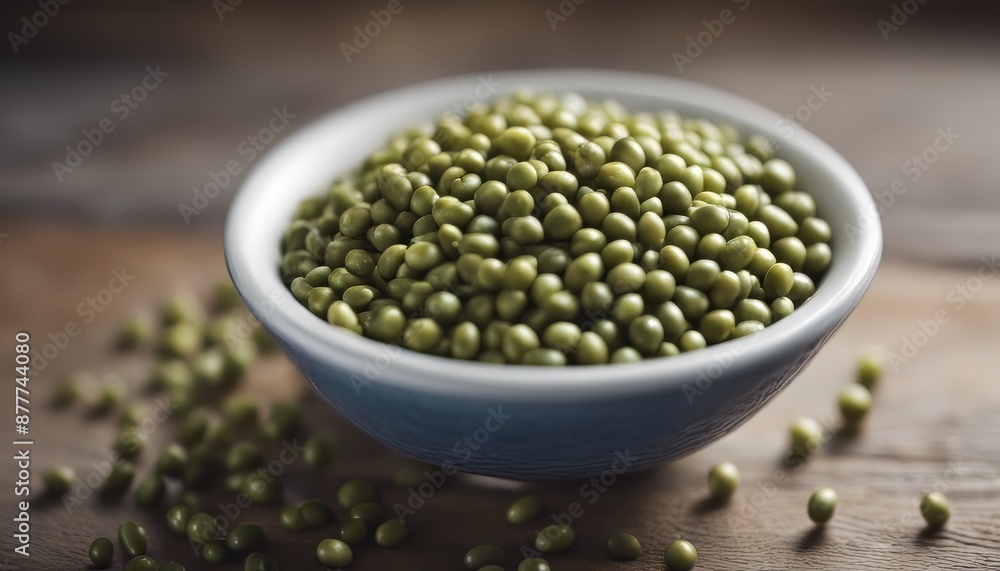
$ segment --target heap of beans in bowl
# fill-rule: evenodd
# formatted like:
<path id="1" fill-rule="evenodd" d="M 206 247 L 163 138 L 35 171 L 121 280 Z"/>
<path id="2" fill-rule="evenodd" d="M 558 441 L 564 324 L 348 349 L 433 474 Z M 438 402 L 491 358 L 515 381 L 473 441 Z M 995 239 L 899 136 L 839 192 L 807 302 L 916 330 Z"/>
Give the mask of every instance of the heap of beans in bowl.
<path id="1" fill-rule="evenodd" d="M 315 315 L 347 331 L 428 354 L 485 362 L 533 365 L 591 365 L 667 357 L 752 334 L 791 314 L 811 297 L 831 260 L 830 225 L 818 216 L 813 198 L 799 186 L 793 165 L 775 156 L 771 143 L 757 134 L 745 138 L 731 127 L 667 112 L 630 112 L 614 101 L 587 101 L 579 95 L 516 93 L 458 114 L 446 114 L 431 128 L 405 130 L 367 158 L 358 171 L 334 182 L 327 193 L 302 202 L 282 241 L 281 275 L 295 297 Z"/>

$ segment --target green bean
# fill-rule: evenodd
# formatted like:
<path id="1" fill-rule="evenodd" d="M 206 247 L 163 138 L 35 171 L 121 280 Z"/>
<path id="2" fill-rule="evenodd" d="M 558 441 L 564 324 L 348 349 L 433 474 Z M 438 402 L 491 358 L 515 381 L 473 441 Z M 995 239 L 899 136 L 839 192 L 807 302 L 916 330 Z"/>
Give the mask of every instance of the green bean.
<path id="1" fill-rule="evenodd" d="M 714 261 L 718 263 L 722 263 L 721 259 L 727 244 L 727 239 L 721 234 L 715 233 L 711 233 L 701 237 L 696 246 L 695 251 L 696 258 L 708 261 Z M 731 264 L 733 260 L 727 260 L 726 263 Z"/>
<path id="2" fill-rule="evenodd" d="M 199 512 L 191 516 L 187 522 L 186 533 L 189 540 L 197 544 L 202 544 L 211 541 L 216 535 L 218 529 L 216 519 L 208 514 L 203 512 Z"/>
<path id="3" fill-rule="evenodd" d="M 314 470 L 322 470 L 330 464 L 333 458 L 333 444 L 327 436 L 321 434 L 312 437 L 307 440 L 303 452 L 303 457 L 307 465 Z"/>
<path id="4" fill-rule="evenodd" d="M 125 396 L 125 391 L 124 382 L 118 375 L 108 375 L 103 380 L 103 385 L 98 396 L 98 401 L 94 404 L 93 413 L 98 416 L 105 416 L 118 406 Z"/>
<path id="5" fill-rule="evenodd" d="M 279 525 L 284 529 L 291 532 L 300 532 L 308 528 L 299 505 L 297 504 L 290 504 L 283 507 L 279 513 Z"/>
<path id="6" fill-rule="evenodd" d="M 158 565 L 154 559 L 145 555 L 141 555 L 127 561 L 125 567 L 125 571 L 158 571 Z"/>
<path id="7" fill-rule="evenodd" d="M 727 462 L 723 462 L 712 467 L 708 475 L 708 486 L 711 497 L 718 499 L 727 499 L 734 493 L 739 484 L 740 479 L 740 475 L 738 470 L 734 464 Z"/>
<path id="8" fill-rule="evenodd" d="M 261 553 L 252 553 L 246 558 L 244 565 L 244 571 L 278 571 L 279 567 L 278 563 L 271 557 Z M 161 571 L 167 571 L 162 568 L 161 566 Z"/>
<path id="9" fill-rule="evenodd" d="M 110 566 L 114 556 L 114 545 L 107 537 L 99 537 L 92 542 L 88 551 L 88 556 L 96 568 L 106 568 Z"/>
<path id="10" fill-rule="evenodd" d="M 68 493 L 72 486 L 76 474 L 72 468 L 64 466 L 60 466 L 49 469 L 43 473 L 43 481 L 45 485 L 47 493 L 54 495 L 62 495 Z"/>
<path id="11" fill-rule="evenodd" d="M 535 540 L 535 547 L 539 552 L 548 553 L 561 552 L 571 547 L 575 540 L 575 532 L 571 527 L 563 525 L 550 525 L 541 530 L 538 534 Z"/>
<path id="12" fill-rule="evenodd" d="M 377 527 L 374 534 L 376 544 L 383 547 L 392 547 L 402 542 L 408 535 L 408 528 L 402 520 L 394 519 L 390 519 Z"/>
<path id="13" fill-rule="evenodd" d="M 75 375 L 61 381 L 56 388 L 56 395 L 53 400 L 54 407 L 59 408 L 69 407 L 80 399 L 80 383 L 82 379 L 90 377 L 86 375 Z"/>
<path id="14" fill-rule="evenodd" d="M 838 395 L 838 406 L 847 426 L 856 426 L 865 418 L 872 404 L 872 397 L 870 392 L 864 385 L 858 384 L 851 384 L 844 388 Z"/>
<path id="15" fill-rule="evenodd" d="M 160 474 L 170 477 L 180 477 L 184 472 L 188 459 L 188 453 L 179 443 L 170 443 L 163 451 L 157 460 L 156 469 Z"/>
<path id="16" fill-rule="evenodd" d="M 596 184 L 601 188 L 608 191 L 613 191 L 621 187 L 632 187 L 635 183 L 635 171 L 628 165 L 622 162 L 613 161 L 603 164 L 595 178 Z"/>
<path id="17" fill-rule="evenodd" d="M 941 492 L 930 492 L 923 497 L 919 506 L 921 514 L 927 523 L 928 527 L 934 529 L 943 527 L 950 518 L 951 512 L 947 499 Z"/>
<path id="18" fill-rule="evenodd" d="M 341 330 L 427 354 L 466 360 L 534 365 L 593 364 L 667 356 L 748 335 L 790 314 L 812 296 L 832 263 L 832 228 L 818 214 L 814 197 L 799 188 L 796 171 L 765 137 L 670 112 L 630 112 L 615 102 L 591 103 L 579 96 L 518 93 L 476 105 L 462 116 L 447 114 L 430 130 L 406 130 L 368 154 L 359 169 L 335 181 L 325 194 L 300 201 L 281 240 L 280 275 L 300 304 Z M 257 354 L 222 344 L 236 325 L 232 316 L 214 320 L 201 334 L 204 313 L 195 299 L 179 295 L 164 306 L 163 351 L 176 360 L 156 374 L 187 407 L 196 399 L 195 383 L 229 387 Z M 294 435 L 297 423 L 268 418 L 259 431 L 273 440 Z M 228 282 L 219 307 L 233 307 L 239 296 Z M 200 440 L 198 421 L 182 442 Z M 595 323 L 594 335 L 585 335 L 578 324 Z M 129 343 L 143 335 L 134 327 Z M 192 474 L 206 473 L 202 463 Z"/>
<path id="19" fill-rule="evenodd" d="M 372 487 L 368 483 L 363 480 L 356 479 L 345 482 L 339 489 L 337 495 L 339 505 L 344 509 L 349 510 L 360 504 L 373 501 L 374 493 Z"/>
<path id="20" fill-rule="evenodd" d="M 195 512 L 194 508 L 191 506 L 180 504 L 169 509 L 166 515 L 167 528 L 174 534 L 182 536 L 186 535 L 187 524 Z"/>
<path id="21" fill-rule="evenodd" d="M 679 349 L 683 352 L 687 352 L 705 348 L 707 345 L 707 341 L 702 333 L 696 330 L 689 330 L 681 334 L 678 343 Z"/>
<path id="22" fill-rule="evenodd" d="M 161 308 L 161 318 L 164 324 L 168 326 L 180 323 L 199 323 L 203 321 L 205 312 L 203 307 L 199 301 L 191 295 L 187 294 L 178 294 L 170 297 L 164 302 Z M 290 248 L 294 250 L 298 248 Z"/>
<path id="23" fill-rule="evenodd" d="M 525 523 L 537 517 L 541 512 L 543 505 L 541 498 L 535 495 L 528 495 L 520 498 L 511 504 L 506 513 L 506 518 L 509 523 L 517 525 Z"/>
<path id="24" fill-rule="evenodd" d="M 255 551 L 259 549 L 263 546 L 265 539 L 265 535 L 263 530 L 259 525 L 253 524 L 242 524 L 235 527 L 227 534 L 225 543 L 228 549 L 234 553 L 243 553 Z"/>
<path id="25" fill-rule="evenodd" d="M 146 553 L 147 545 L 147 537 L 144 529 L 133 521 L 126 521 L 119 526 L 118 531 L 118 541 L 121 549 L 126 561 L 130 560 Z"/>
<path id="26" fill-rule="evenodd" d="M 818 422 L 811 418 L 807 417 L 801 417 L 792 424 L 789 431 L 791 444 L 791 453 L 795 456 L 803 458 L 807 458 L 816 452 L 821 444 L 823 436 L 822 429 Z"/>
<path id="27" fill-rule="evenodd" d="M 707 344 L 712 344 L 719 343 L 729 338 L 733 331 L 736 325 L 734 314 L 730 311 L 725 309 L 718 309 L 706 313 L 701 319 L 698 331 L 702 334 Z"/>
<path id="28" fill-rule="evenodd" d="M 349 545 L 339 540 L 333 539 L 325 539 L 318 544 L 316 552 L 317 560 L 322 564 L 328 567 L 333 567 L 340 568 L 349 566 L 353 560 L 353 553 Z"/>
<path id="29" fill-rule="evenodd" d="M 343 524 L 339 532 L 339 537 L 340 541 L 352 546 L 360 543 L 366 539 L 368 535 L 368 528 L 366 523 L 361 518 L 352 518 Z"/>
<path id="30" fill-rule="evenodd" d="M 551 571 L 551 568 L 546 560 L 541 558 L 526 558 L 518 566 L 517 571 Z"/>
<path id="31" fill-rule="evenodd" d="M 824 243 L 815 243 L 806 247 L 805 256 L 802 267 L 803 271 L 809 275 L 814 277 L 822 275 L 830 265 L 832 258 L 832 252 L 829 246 Z"/>
<path id="32" fill-rule="evenodd" d="M 882 358 L 873 352 L 869 352 L 861 356 L 857 362 L 857 379 L 860 384 L 871 391 L 876 385 L 882 376 L 884 367 Z"/>
<path id="33" fill-rule="evenodd" d="M 130 486 L 135 474 L 135 467 L 133 463 L 127 460 L 122 460 L 113 465 L 109 474 L 104 481 L 100 491 L 106 494 L 117 494 L 123 492 Z"/>
<path id="34" fill-rule="evenodd" d="M 315 528 L 322 527 L 333 518 L 333 513 L 330 507 L 324 502 L 317 500 L 306 500 L 299 505 L 299 509 L 303 520 L 308 528 Z"/>
<path id="35" fill-rule="evenodd" d="M 222 565 L 228 557 L 229 553 L 225 542 L 220 540 L 214 540 L 202 546 L 201 554 L 204 561 L 210 565 L 215 566 Z"/>
<path id="36" fill-rule="evenodd" d="M 641 552 L 641 546 L 639 542 L 633 535 L 626 533 L 615 533 L 610 536 L 607 542 L 607 554 L 610 559 L 618 561 L 630 561 L 638 558 Z"/>
<path id="37" fill-rule="evenodd" d="M 122 324 L 118 337 L 118 346 L 122 349 L 132 349 L 147 341 L 151 337 L 153 327 L 152 318 L 146 311 L 139 311 Z"/>
<path id="38" fill-rule="evenodd" d="M 811 520 L 818 524 L 825 524 L 831 519 L 833 515 L 838 502 L 838 495 L 832 488 L 824 487 L 816 490 L 809 499 L 807 509 L 808 515 Z"/>
<path id="39" fill-rule="evenodd" d="M 365 522 L 366 528 L 374 528 L 384 521 L 385 519 L 381 506 L 373 502 L 365 502 L 356 506 L 350 510 L 349 514 L 352 519 L 360 519 Z"/>
<path id="40" fill-rule="evenodd" d="M 698 558 L 698 553 L 695 547 L 689 542 L 685 540 L 674 540 L 666 549 L 664 553 L 664 560 L 668 568 L 673 571 L 688 571 L 696 565 Z"/>
<path id="41" fill-rule="evenodd" d="M 574 357 L 574 361 L 578 364 L 584 365 L 589 364 L 602 364 L 608 362 L 610 355 L 608 344 L 600 335 L 591 331 L 582 333 L 581 339 Z"/>
<path id="42" fill-rule="evenodd" d="M 248 441 L 243 441 L 235 444 L 229 451 L 226 457 L 226 468 L 230 473 L 239 472 L 244 472 L 263 465 L 263 457 L 258 447 L 255 443 Z"/>
<path id="43" fill-rule="evenodd" d="M 504 549 L 496 545 L 480 545 L 469 550 L 464 557 L 464 565 L 466 569 L 473 570 L 477 570 L 488 565 L 498 565 L 502 563 L 504 558 Z"/>
<path id="44" fill-rule="evenodd" d="M 251 473 L 245 479 L 242 485 L 242 492 L 254 502 L 264 504 L 274 503 L 279 500 L 283 490 L 282 480 L 278 476 L 262 472 L 260 473 Z"/>
<path id="45" fill-rule="evenodd" d="M 761 184 L 768 193 L 775 195 L 791 190 L 795 186 L 796 180 L 795 174 L 791 165 L 785 161 L 777 158 L 773 158 L 764 162 L 761 178 Z"/>
<path id="46" fill-rule="evenodd" d="M 166 485 L 162 476 L 155 473 L 148 476 L 140 482 L 135 491 L 135 499 L 137 504 L 142 507 L 149 507 L 161 502 L 166 492 Z"/>

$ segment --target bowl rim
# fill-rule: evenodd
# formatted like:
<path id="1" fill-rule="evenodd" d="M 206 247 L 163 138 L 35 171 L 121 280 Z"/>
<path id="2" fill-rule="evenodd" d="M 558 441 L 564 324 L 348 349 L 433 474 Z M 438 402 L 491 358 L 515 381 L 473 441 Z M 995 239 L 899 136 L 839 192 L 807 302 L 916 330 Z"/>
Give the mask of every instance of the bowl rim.
<path id="1" fill-rule="evenodd" d="M 304 351 L 335 369 L 360 372 L 360 367 L 377 363 L 375 376 L 366 375 L 363 381 L 421 392 L 455 395 L 563 399 L 600 397 L 661 390 L 688 382 L 738 355 L 739 368 L 760 366 L 816 335 L 832 332 L 853 310 L 872 281 L 881 255 L 882 236 L 877 207 L 859 175 L 834 149 L 801 127 L 790 137 L 782 133 L 782 144 L 793 148 L 833 174 L 836 186 L 864 228 L 852 237 L 853 256 L 836 256 L 812 298 L 788 317 L 752 335 L 672 357 L 631 363 L 553 368 L 519 365 L 515 368 L 417 353 L 346 332 L 314 316 L 295 300 L 273 267 L 249 250 L 252 240 L 245 239 L 258 229 L 253 218 L 269 214 L 268 204 L 281 199 L 280 173 L 297 153 L 348 119 L 376 114 L 385 106 L 400 105 L 409 97 L 439 97 L 443 108 L 468 89 L 468 84 L 486 77 L 499 77 L 497 95 L 527 85 L 542 91 L 601 92 L 607 98 L 635 96 L 662 100 L 664 107 L 677 106 L 697 108 L 735 124 L 744 124 L 767 136 L 776 137 L 781 115 L 726 91 L 681 79 L 639 73 L 591 69 L 545 69 L 525 71 L 491 72 L 436 79 L 387 91 L 358 100 L 323 116 L 279 142 L 255 165 L 237 192 L 227 217 L 224 238 L 225 259 L 234 283 L 253 314 L 274 335 L 295 351 Z M 834 228 L 835 241 L 841 229 Z"/>

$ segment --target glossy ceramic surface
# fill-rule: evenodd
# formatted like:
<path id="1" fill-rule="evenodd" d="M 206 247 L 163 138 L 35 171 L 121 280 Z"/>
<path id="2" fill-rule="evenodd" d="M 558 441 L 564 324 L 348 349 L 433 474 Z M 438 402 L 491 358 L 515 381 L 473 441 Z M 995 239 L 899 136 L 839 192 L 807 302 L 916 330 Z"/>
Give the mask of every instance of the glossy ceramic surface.
<path id="1" fill-rule="evenodd" d="M 779 131 L 779 115 L 730 94 L 690 82 L 647 75 L 591 70 L 549 70 L 485 74 L 437 80 L 377 95 L 335 111 L 286 139 L 257 165 L 237 195 L 226 222 L 225 251 L 231 275 L 244 300 L 314 387 L 338 412 L 378 440 L 414 458 L 450 469 L 521 479 L 563 479 L 589 476 L 610 469 L 630 471 L 650 467 L 699 449 L 741 425 L 789 383 L 857 305 L 875 274 L 882 242 L 878 212 L 861 178 L 840 155 L 807 131 Z M 559 368 L 487 365 L 419 354 L 346 333 L 317 318 L 296 302 L 278 276 L 280 238 L 300 200 L 323 191 L 334 178 L 357 168 L 365 156 L 403 127 L 427 122 L 480 97 L 494 97 L 527 85 L 538 91 L 577 92 L 588 98 L 614 98 L 632 110 L 670 110 L 733 125 L 743 133 L 760 133 L 780 143 L 779 155 L 796 166 L 801 187 L 813 193 L 820 213 L 833 227 L 834 261 L 813 298 L 789 317 L 751 336 L 675 357 L 624 365 Z"/>

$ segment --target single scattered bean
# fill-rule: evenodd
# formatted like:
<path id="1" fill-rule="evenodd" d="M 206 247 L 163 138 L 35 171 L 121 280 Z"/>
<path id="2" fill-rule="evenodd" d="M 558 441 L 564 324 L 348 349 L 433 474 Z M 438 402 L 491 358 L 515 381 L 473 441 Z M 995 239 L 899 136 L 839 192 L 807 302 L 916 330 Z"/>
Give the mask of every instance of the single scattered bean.
<path id="1" fill-rule="evenodd" d="M 727 462 L 723 462 L 712 467 L 708 475 L 708 485 L 711 497 L 718 499 L 725 499 L 731 496 L 735 491 L 739 484 L 740 476 L 738 469 L 734 464 Z"/>
<path id="2" fill-rule="evenodd" d="M 141 555 L 130 559 L 125 566 L 125 571 L 158 571 L 158 564 L 153 558 L 145 555 Z"/>
<path id="3" fill-rule="evenodd" d="M 807 510 L 809 518 L 814 522 L 818 524 L 825 524 L 831 519 L 833 515 L 838 502 L 838 494 L 831 488 L 827 487 L 823 487 L 816 490 L 810 497 L 808 503 Z"/>
<path id="4" fill-rule="evenodd" d="M 263 529 L 258 525 L 254 524 L 242 524 L 233 528 L 227 535 L 225 543 L 229 550 L 235 553 L 243 553 L 255 551 L 261 548 L 264 544 L 265 536 Z"/>
<path id="5" fill-rule="evenodd" d="M 664 559 L 668 568 L 673 571 L 688 571 L 694 568 L 698 559 L 698 553 L 694 545 L 687 541 L 682 539 L 673 541 L 665 550 L 664 555 Z"/>
<path id="6" fill-rule="evenodd" d="M 118 539 L 121 550 L 126 560 L 127 561 L 146 553 L 147 541 L 145 530 L 133 521 L 126 521 L 119 526 L 118 531 Z"/>
<path id="7" fill-rule="evenodd" d="M 502 564 L 505 553 L 502 547 L 495 545 L 480 545 L 469 550 L 464 557 L 464 565 L 466 569 L 473 570 L 477 570 L 488 565 L 497 565 Z"/>
<path id="8" fill-rule="evenodd" d="M 377 544 L 383 547 L 392 547 L 402 542 L 408 535 L 408 529 L 406 525 L 402 520 L 395 519 L 391 519 L 379 525 L 376 529 L 374 537 Z"/>
<path id="9" fill-rule="evenodd" d="M 543 553 L 556 552 L 561 552 L 571 547 L 575 540 L 575 532 L 571 527 L 562 525 L 550 525 L 540 531 L 535 540 L 535 548 Z"/>
<path id="10" fill-rule="evenodd" d="M 930 492 L 923 497 L 920 503 L 920 512 L 930 528 L 939 528 L 944 526 L 950 518 L 951 512 L 949 504 L 946 497 L 941 492 Z"/>
<path id="11" fill-rule="evenodd" d="M 99 537 L 92 542 L 88 551 L 88 556 L 96 568 L 106 568 L 110 566 L 114 556 L 114 545 L 107 537 Z"/>
<path id="12" fill-rule="evenodd" d="M 641 546 L 638 540 L 633 535 L 626 533 L 615 533 L 610 536 L 607 543 L 607 554 L 610 559 L 618 561 L 629 561 L 638 558 L 641 552 Z"/>

